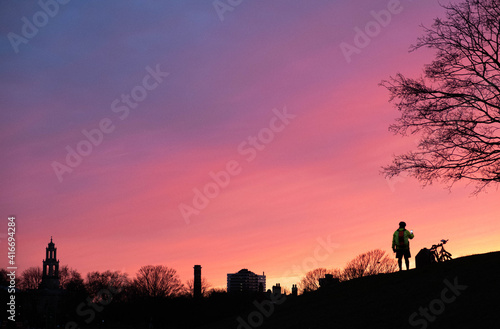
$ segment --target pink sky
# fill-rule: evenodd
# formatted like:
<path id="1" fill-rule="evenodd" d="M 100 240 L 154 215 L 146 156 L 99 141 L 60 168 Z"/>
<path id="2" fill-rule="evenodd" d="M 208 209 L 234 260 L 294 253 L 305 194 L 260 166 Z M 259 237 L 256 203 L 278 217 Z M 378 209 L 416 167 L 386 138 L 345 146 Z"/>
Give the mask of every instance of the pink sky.
<path id="1" fill-rule="evenodd" d="M 268 289 L 277 282 L 289 288 L 314 267 L 341 268 L 356 255 L 379 247 L 390 254 L 391 235 L 401 219 L 416 233 L 411 245 L 413 255 L 443 238 L 450 239 L 447 249 L 455 256 L 500 250 L 498 215 L 498 191 L 493 188 L 478 196 L 471 196 L 474 187 L 460 182 L 450 191 L 440 182 L 423 188 L 410 176 L 388 181 L 379 173 L 381 167 L 391 162 L 392 156 L 415 148 L 418 136 L 407 138 L 392 135 L 387 129 L 399 113 L 388 102 L 388 92 L 377 84 L 398 72 L 413 76 L 421 75 L 423 65 L 433 59 L 430 51 L 407 52 L 409 47 L 422 32 L 419 24 L 429 25 L 442 11 L 436 1 L 400 1 L 400 10 L 348 64 L 340 48 L 342 41 L 354 45 L 355 29 L 375 20 L 370 11 L 384 11 L 392 1 L 294 1 L 244 1 L 220 20 L 211 2 L 183 1 L 165 3 L 124 1 L 72 3 L 60 7 L 59 12 L 15 53 L 7 35 L 21 32 L 23 15 L 30 18 L 40 9 L 37 4 L 1 3 L 0 8 L 1 103 L 2 189 L 0 209 L 6 226 L 8 214 L 17 216 L 17 264 L 20 270 L 41 265 L 47 244 L 53 235 L 60 261 L 85 274 L 90 271 L 121 270 L 133 277 L 141 266 L 160 264 L 176 269 L 184 282 L 192 277 L 194 264 L 202 265 L 202 275 L 215 286 L 225 286 L 227 274 L 246 268 L 257 273 L 266 272 Z M 236 161 L 241 169 L 207 206 L 186 222 L 179 210 L 180 203 L 191 205 L 195 190 L 213 181 L 209 173 L 224 170 L 229 161 Z M 65 164 L 66 146 L 74 148 L 85 138 L 81 131 L 96 129 L 104 118 L 114 126 L 71 173 L 64 173 L 60 182 L 51 165 L 55 161 Z M 149 72 L 147 67 L 169 73 L 121 120 L 121 113 L 112 111 L 112 103 L 141 85 Z M 285 109 L 295 117 L 274 134 L 250 162 L 238 146 L 268 128 L 276 112 Z M 5 233 L 0 233 L 0 250 L 7 250 Z M 5 267 L 7 258 L 3 256 L 0 266 Z"/>

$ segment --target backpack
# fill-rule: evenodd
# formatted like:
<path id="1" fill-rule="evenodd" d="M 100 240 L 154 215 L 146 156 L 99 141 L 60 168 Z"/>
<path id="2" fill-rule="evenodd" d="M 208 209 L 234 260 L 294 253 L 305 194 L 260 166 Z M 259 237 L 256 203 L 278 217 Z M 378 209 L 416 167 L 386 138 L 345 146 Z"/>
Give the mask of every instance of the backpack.
<path id="1" fill-rule="evenodd" d="M 429 249 L 425 248 L 422 248 L 416 256 L 415 259 L 416 268 L 423 268 L 428 266 L 436 262 L 435 258 L 433 254 Z"/>
<path id="2" fill-rule="evenodd" d="M 399 231 L 398 234 L 398 243 L 400 248 L 404 248 L 406 247 L 405 243 L 404 234 L 406 230 L 397 230 Z"/>

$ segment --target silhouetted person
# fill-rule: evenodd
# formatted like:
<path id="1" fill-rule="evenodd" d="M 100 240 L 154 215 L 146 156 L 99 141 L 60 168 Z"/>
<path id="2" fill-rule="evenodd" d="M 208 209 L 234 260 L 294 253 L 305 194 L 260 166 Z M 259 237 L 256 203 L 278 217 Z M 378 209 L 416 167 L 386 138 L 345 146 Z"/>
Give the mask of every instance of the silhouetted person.
<path id="1" fill-rule="evenodd" d="M 392 248 L 395 253 L 398 260 L 399 270 L 402 271 L 402 258 L 405 258 L 406 269 L 409 270 L 409 258 L 411 258 L 410 250 L 409 245 L 409 239 L 413 239 L 414 237 L 413 231 L 409 231 L 405 229 L 407 223 L 403 222 L 399 222 L 399 229 L 394 232 L 392 242 Z"/>

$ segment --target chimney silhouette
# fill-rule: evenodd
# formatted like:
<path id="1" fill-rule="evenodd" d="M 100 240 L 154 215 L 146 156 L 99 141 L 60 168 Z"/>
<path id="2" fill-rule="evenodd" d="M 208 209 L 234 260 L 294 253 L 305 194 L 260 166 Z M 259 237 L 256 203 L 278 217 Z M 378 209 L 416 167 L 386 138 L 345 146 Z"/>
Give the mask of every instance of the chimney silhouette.
<path id="1" fill-rule="evenodd" d="M 276 285 L 272 287 L 272 291 L 273 295 L 277 296 L 281 296 L 282 292 L 281 293 L 281 288 L 280 283 L 277 283 Z"/>
<path id="2" fill-rule="evenodd" d="M 196 298 L 200 298 L 202 295 L 201 276 L 201 265 L 195 265 L 194 268 L 194 274 L 193 293 L 193 297 Z"/>

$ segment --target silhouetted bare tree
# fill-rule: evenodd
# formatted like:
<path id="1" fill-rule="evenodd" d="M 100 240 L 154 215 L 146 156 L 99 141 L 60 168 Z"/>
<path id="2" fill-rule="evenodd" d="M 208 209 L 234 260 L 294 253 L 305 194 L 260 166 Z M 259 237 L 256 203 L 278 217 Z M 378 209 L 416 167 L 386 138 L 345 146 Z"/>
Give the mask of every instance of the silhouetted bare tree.
<path id="1" fill-rule="evenodd" d="M 207 297 L 209 293 L 209 289 L 210 289 L 212 285 L 207 281 L 205 277 L 202 277 L 201 282 L 201 292 L 202 296 Z M 186 293 L 190 295 L 191 296 L 193 296 L 194 292 L 194 279 L 189 279 L 186 283 Z"/>
<path id="2" fill-rule="evenodd" d="M 389 128 L 392 132 L 403 135 L 420 134 L 421 138 L 417 150 L 395 157 L 392 164 L 382 168 L 387 178 L 406 172 L 426 185 L 438 179 L 452 186 L 454 182 L 461 180 L 476 182 L 476 189 L 474 193 L 478 193 L 490 183 L 500 183 L 500 61 L 499 57 L 500 41 L 500 2 L 496 0 L 466 0 L 461 3 L 444 6 L 447 11 L 447 19 L 436 19 L 431 28 L 424 28 L 425 33 L 411 49 L 430 48 L 437 51 L 435 60 L 425 67 L 425 76 L 417 79 L 408 78 L 400 74 L 382 83 L 391 93 L 391 99 L 401 113 L 401 117 Z"/>
<path id="3" fill-rule="evenodd" d="M 69 265 L 65 265 L 60 267 L 59 271 L 60 279 L 60 288 L 71 291 L 81 291 L 85 289 L 84 282 L 80 273 L 76 270 L 67 266 Z"/>
<path id="4" fill-rule="evenodd" d="M 87 277 L 85 283 L 86 288 L 89 294 L 94 301 L 95 302 L 103 298 L 109 298 L 118 299 L 123 291 L 131 284 L 131 282 L 127 274 L 119 271 L 109 271 L 101 272 L 96 271 L 87 273 Z"/>
<path id="5" fill-rule="evenodd" d="M 184 287 L 177 273 L 174 269 L 161 265 L 152 266 L 151 264 L 140 268 L 134 281 L 134 286 L 135 290 L 139 295 L 143 296 L 156 298 L 157 297 L 173 297 L 178 295 L 183 292 Z"/>
<path id="6" fill-rule="evenodd" d="M 377 249 L 359 255 L 350 261 L 343 270 L 342 277 L 344 280 L 348 280 L 365 276 L 373 275 L 381 273 L 390 273 L 394 272 L 398 269 L 397 260 L 390 258 L 383 250 Z"/>
<path id="7" fill-rule="evenodd" d="M 19 284 L 19 288 L 22 290 L 33 289 L 38 289 L 39 286 L 42 280 L 42 269 L 39 267 L 30 267 L 28 268 L 22 272 Z"/>
<path id="8" fill-rule="evenodd" d="M 318 268 L 308 272 L 301 280 L 299 284 L 299 289 L 303 292 L 308 292 L 316 290 L 320 287 L 319 284 L 319 279 L 324 278 L 326 274 L 332 274 L 336 278 L 341 278 L 341 274 L 342 272 L 338 269 L 332 269 Z"/>

